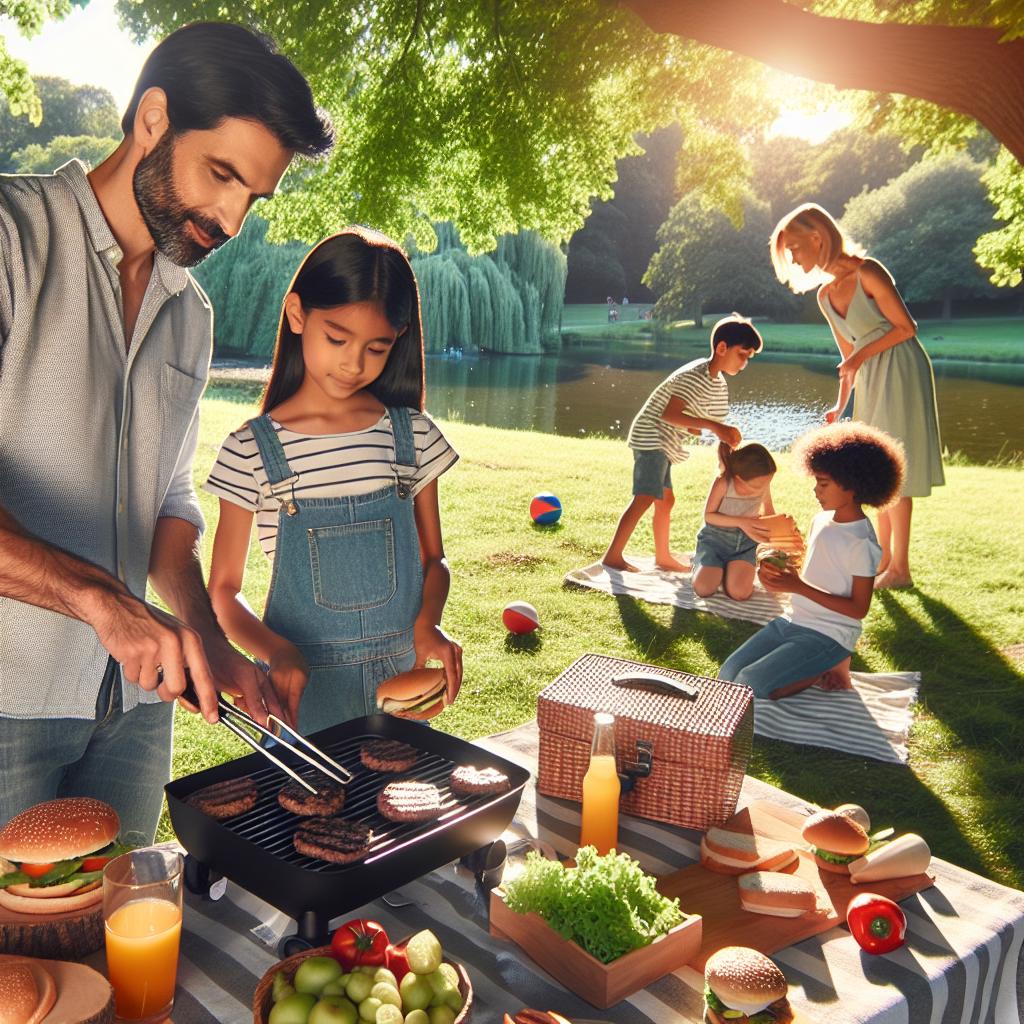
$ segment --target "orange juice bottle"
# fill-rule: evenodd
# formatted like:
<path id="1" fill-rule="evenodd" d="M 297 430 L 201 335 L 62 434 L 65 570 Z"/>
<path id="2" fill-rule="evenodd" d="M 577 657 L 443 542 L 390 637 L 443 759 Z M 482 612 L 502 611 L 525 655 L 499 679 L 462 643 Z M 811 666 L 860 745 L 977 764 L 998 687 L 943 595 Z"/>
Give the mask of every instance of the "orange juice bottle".
<path id="1" fill-rule="evenodd" d="M 108 976 L 115 990 L 117 1018 L 132 1020 L 147 1019 L 158 1011 L 169 1011 L 174 995 L 181 925 L 181 911 L 175 904 L 163 899 L 145 898 L 126 903 L 113 912 L 106 922 L 106 945 Z"/>
<path id="2" fill-rule="evenodd" d="M 610 713 L 596 713 L 590 764 L 583 780 L 582 814 L 580 846 L 593 845 L 601 856 L 617 846 L 618 811 L 621 788 L 615 761 L 614 730 L 614 718 Z"/>

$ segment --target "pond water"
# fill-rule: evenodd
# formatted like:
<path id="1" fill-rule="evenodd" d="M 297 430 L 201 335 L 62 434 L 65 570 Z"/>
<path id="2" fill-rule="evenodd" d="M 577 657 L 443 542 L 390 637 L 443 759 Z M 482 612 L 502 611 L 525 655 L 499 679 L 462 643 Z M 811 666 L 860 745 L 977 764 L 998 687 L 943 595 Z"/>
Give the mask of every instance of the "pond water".
<path id="1" fill-rule="evenodd" d="M 438 355 L 427 356 L 427 408 L 438 417 L 498 427 L 535 430 L 567 436 L 601 435 L 624 438 L 635 413 L 654 387 L 677 367 L 704 354 L 700 351 L 663 353 L 647 345 L 603 345 L 574 347 L 552 356 L 479 355 L 456 359 Z M 951 451 L 961 450 L 976 462 L 1024 452 L 1024 365 L 936 361 L 935 368 L 942 443 Z M 837 359 L 830 356 L 759 354 L 742 374 L 729 380 L 732 418 L 749 440 L 757 440 L 774 449 L 784 447 L 808 427 L 823 422 L 823 412 L 835 402 Z"/>

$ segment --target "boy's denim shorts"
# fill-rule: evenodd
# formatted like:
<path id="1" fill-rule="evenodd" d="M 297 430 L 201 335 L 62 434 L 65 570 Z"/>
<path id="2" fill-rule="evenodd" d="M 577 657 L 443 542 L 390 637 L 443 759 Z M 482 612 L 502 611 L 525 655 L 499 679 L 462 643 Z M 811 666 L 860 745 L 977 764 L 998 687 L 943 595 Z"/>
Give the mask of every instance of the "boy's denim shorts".
<path id="1" fill-rule="evenodd" d="M 739 528 L 731 527 L 726 528 L 705 524 L 697 535 L 696 547 L 693 563 L 693 569 L 708 567 L 724 568 L 730 561 L 744 561 L 756 566 L 756 551 L 757 543 Z"/>
<path id="2" fill-rule="evenodd" d="M 671 471 L 671 463 L 662 450 L 634 450 L 633 489 L 633 496 L 650 496 L 659 500 L 663 498 L 664 489 L 672 490 Z"/>

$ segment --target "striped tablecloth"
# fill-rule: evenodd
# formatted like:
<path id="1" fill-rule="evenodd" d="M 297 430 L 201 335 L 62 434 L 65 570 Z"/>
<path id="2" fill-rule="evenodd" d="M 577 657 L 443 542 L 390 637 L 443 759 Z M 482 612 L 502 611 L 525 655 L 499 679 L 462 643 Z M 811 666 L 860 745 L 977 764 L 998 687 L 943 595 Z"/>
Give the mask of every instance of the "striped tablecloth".
<path id="1" fill-rule="evenodd" d="M 908 944 L 894 954 L 877 958 L 863 954 L 845 928 L 837 927 L 773 955 L 790 982 L 790 998 L 800 1022 L 820 1024 L 1022 1024 L 1024 1020 L 1024 895 L 938 860 L 933 861 L 936 886 L 902 903 L 909 921 Z M 403 887 L 400 894 L 412 903 L 396 910 L 379 900 L 347 916 L 371 916 L 397 937 L 428 927 L 437 933 L 449 957 L 467 964 L 475 990 L 474 1024 L 499 1024 L 502 1014 L 525 1006 L 557 1010 L 572 1019 L 630 1024 L 697 1024 L 702 1018 L 702 975 L 685 967 L 606 1011 L 598 1011 L 569 992 L 533 964 L 513 943 L 492 938 L 488 931 L 487 901 L 470 877 L 450 865 Z M 275 963 L 275 952 L 256 935 L 283 931 L 289 921 L 233 884 L 218 903 L 187 897 L 174 1024 L 244 1023 L 251 1020 L 250 1000 L 260 976 Z M 620 821 L 620 843 L 653 874 L 667 873 L 696 859 L 699 833 L 625 816 Z M 578 805 L 537 796 L 531 784 L 526 791 L 511 832 L 542 838 L 563 852 L 572 852 L 579 830 Z M 536 773 L 537 731 L 533 723 L 480 743 Z M 740 804 L 763 798 L 801 808 L 801 800 L 747 777 Z"/>

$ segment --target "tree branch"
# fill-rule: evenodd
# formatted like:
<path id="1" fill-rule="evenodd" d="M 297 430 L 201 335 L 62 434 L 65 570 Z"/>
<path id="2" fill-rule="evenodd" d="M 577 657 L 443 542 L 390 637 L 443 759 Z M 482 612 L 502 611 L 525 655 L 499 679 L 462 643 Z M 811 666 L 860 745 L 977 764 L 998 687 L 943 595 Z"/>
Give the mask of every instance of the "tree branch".
<path id="1" fill-rule="evenodd" d="M 627 0 L 619 0 L 656 32 L 670 33 L 741 54 L 790 73 L 843 88 L 902 94 L 926 100 L 969 116 L 983 124 L 1024 163 L 1024 38 L 1000 44 L 1000 30 L 988 28 L 865 22 L 825 17 L 803 10 L 783 0 Z"/>

